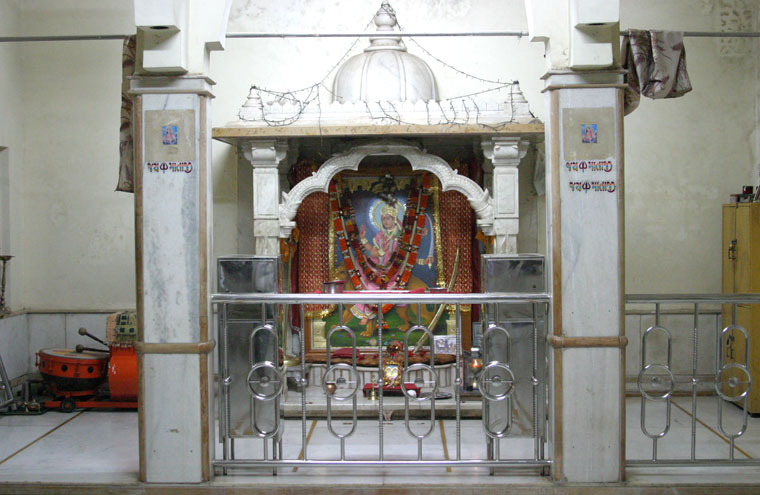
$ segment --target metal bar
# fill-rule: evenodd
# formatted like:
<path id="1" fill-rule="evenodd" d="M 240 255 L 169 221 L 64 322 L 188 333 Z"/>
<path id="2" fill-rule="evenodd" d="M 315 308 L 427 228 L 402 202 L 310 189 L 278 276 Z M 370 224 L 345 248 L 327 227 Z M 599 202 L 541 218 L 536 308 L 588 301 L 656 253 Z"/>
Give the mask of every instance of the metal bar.
<path id="1" fill-rule="evenodd" d="M 693 334 L 692 387 L 692 404 L 691 439 L 691 459 L 696 460 L 696 424 L 697 412 L 697 387 L 698 381 L 697 377 L 698 359 L 698 321 L 699 307 L 698 303 L 694 303 L 694 325 Z"/>
<path id="2" fill-rule="evenodd" d="M 301 330 L 300 337 L 300 343 L 301 391 L 301 411 L 302 433 L 302 456 L 304 461 L 308 460 L 307 455 L 307 428 L 306 423 L 307 419 L 306 404 L 306 387 L 307 385 L 305 377 L 305 321 L 304 304 L 300 304 L 300 326 Z"/>
<path id="3" fill-rule="evenodd" d="M 627 467 L 643 466 L 652 467 L 676 467 L 699 466 L 756 466 L 760 465 L 760 459 L 738 459 L 733 461 L 726 459 L 699 459 L 695 461 L 688 459 L 669 459 L 665 460 L 659 460 L 655 462 L 648 460 L 629 460 L 625 463 Z"/>
<path id="4" fill-rule="evenodd" d="M 760 37 L 760 32 L 716 32 L 694 31 L 684 31 L 683 34 L 684 37 L 729 37 L 752 38 L 756 38 Z"/>
<path id="5" fill-rule="evenodd" d="M 94 40 L 98 41 L 103 40 L 123 40 L 129 37 L 128 35 L 115 34 L 117 35 L 72 35 L 50 36 L 24 36 L 0 37 L 0 42 L 26 42 L 49 41 L 83 41 Z"/>
<path id="6" fill-rule="evenodd" d="M 461 330 L 462 324 L 461 308 L 459 304 L 456 305 L 456 368 L 455 391 L 456 413 L 456 460 L 461 460 L 461 401 L 462 369 L 461 357 L 462 351 L 462 334 Z"/>
<path id="7" fill-rule="evenodd" d="M 232 32 L 226 34 L 226 39 L 279 39 L 302 38 L 362 38 L 379 37 L 376 32 L 333 33 L 281 32 Z M 474 31 L 470 32 L 393 32 L 386 35 L 396 37 L 524 37 L 529 36 L 529 32 L 517 31 Z M 124 40 L 131 35 L 112 34 L 110 35 L 85 35 L 29 36 L 0 37 L 0 42 L 28 42 L 53 41 Z M 683 31 L 683 37 L 721 37 L 756 38 L 760 37 L 760 32 L 719 32 L 697 31 Z M 620 36 L 628 35 L 628 31 L 620 31 Z"/>
<path id="8" fill-rule="evenodd" d="M 536 322 L 537 318 L 537 304 L 533 302 L 532 307 L 533 324 L 532 325 L 533 336 L 532 379 L 533 386 L 532 390 L 533 426 L 534 452 L 534 459 L 539 459 L 538 413 L 538 389 L 539 381 L 537 377 L 538 373 L 538 331 Z"/>
<path id="9" fill-rule="evenodd" d="M 220 320 L 219 328 L 222 333 L 222 344 L 219 351 L 223 354 L 220 359 L 222 363 L 222 373 L 220 378 L 222 381 L 222 401 L 223 405 L 222 420 L 222 436 L 224 444 L 223 449 L 223 454 L 225 459 L 230 459 L 232 451 L 231 446 L 230 431 L 231 415 L 230 392 L 231 378 L 229 372 L 229 352 L 227 319 L 228 313 L 228 305 L 224 304 L 220 315 L 219 316 Z"/>
<path id="10" fill-rule="evenodd" d="M 261 460 L 244 460 L 214 461 L 214 466 L 223 467 L 270 467 L 274 465 L 280 467 L 306 467 L 311 466 L 322 467 L 326 466 L 361 467 L 381 467 L 385 466 L 402 467 L 455 467 L 459 466 L 496 467 L 512 466 L 517 467 L 539 467 L 551 465 L 552 461 L 548 460 L 532 460 L 510 459 L 498 461 L 493 461 L 476 459 L 474 460 L 426 460 L 422 461 L 408 460 L 365 461 L 351 460 L 344 461 L 312 460 L 285 460 L 281 461 Z"/>
<path id="11" fill-rule="evenodd" d="M 661 317 L 660 308 L 660 303 L 656 303 L 655 306 L 655 324 L 656 326 L 660 326 L 660 315 Z"/>
<path id="12" fill-rule="evenodd" d="M 289 33 L 281 32 L 277 33 L 273 32 L 238 32 L 236 33 L 227 33 L 226 38 L 261 38 L 268 39 L 275 38 L 279 39 L 294 38 L 375 38 L 379 37 L 378 32 L 319 33 L 295 32 Z M 393 31 L 395 32 L 383 33 L 379 36 L 394 37 L 507 37 L 523 37 L 528 35 L 528 32 L 516 31 L 484 31 L 462 32 L 409 32 Z"/>
<path id="13" fill-rule="evenodd" d="M 378 405 L 379 427 L 379 460 L 383 462 L 384 456 L 384 424 L 383 401 L 383 387 L 384 383 L 383 362 L 383 323 L 382 304 L 378 303 L 377 306 L 377 315 L 376 322 L 378 334 Z"/>
<path id="14" fill-rule="evenodd" d="M 733 303 L 747 304 L 760 303 L 760 293 L 729 294 L 715 293 L 708 293 L 704 294 L 627 294 L 625 297 L 625 303 L 637 304 L 674 303 L 691 304 L 698 303 L 724 303 L 728 304 Z"/>
<path id="15" fill-rule="evenodd" d="M 373 304 L 394 303 L 413 304 L 417 303 L 426 304 L 482 304 L 492 302 L 506 304 L 518 304 L 538 302 L 552 302 L 549 293 L 477 293 L 463 294 L 411 293 L 403 291 L 383 291 L 382 293 L 362 292 L 333 294 L 295 293 L 265 293 L 211 294 L 211 304 L 233 303 L 240 304 L 257 304 L 261 303 L 278 304 L 333 304 L 339 302 L 351 304 Z M 760 303 L 760 294 L 757 299 L 752 301 Z"/>

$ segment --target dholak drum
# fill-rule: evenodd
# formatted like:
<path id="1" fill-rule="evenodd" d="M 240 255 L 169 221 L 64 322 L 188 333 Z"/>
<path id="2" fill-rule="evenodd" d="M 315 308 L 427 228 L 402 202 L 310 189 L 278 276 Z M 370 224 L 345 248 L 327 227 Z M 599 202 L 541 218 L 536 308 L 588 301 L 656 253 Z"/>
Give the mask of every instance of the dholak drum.
<path id="1" fill-rule="evenodd" d="M 77 392 L 94 391 L 103 381 L 106 375 L 109 356 L 109 352 L 89 351 L 77 352 L 71 349 L 45 349 L 37 353 L 37 366 L 44 379 L 52 385 L 54 393 L 67 392 Z"/>

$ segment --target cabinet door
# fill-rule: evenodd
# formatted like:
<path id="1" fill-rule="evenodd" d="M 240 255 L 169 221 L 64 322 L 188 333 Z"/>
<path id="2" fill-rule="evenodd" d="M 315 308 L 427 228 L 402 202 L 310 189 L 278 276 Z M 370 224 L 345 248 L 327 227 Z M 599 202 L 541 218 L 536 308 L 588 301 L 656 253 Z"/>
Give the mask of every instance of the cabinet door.
<path id="1" fill-rule="evenodd" d="M 758 255 L 758 252 L 752 252 L 758 247 L 757 237 L 760 232 L 760 225 L 758 225 L 758 208 L 754 207 L 760 205 L 748 204 L 741 204 L 735 209 L 736 215 L 735 220 L 736 258 L 734 268 L 734 292 L 739 293 L 748 293 L 753 292 L 753 285 L 756 285 L 753 279 L 753 269 L 757 269 L 757 263 L 753 258 Z"/>
<path id="2" fill-rule="evenodd" d="M 730 205 L 723 205 L 722 240 L 721 248 L 722 250 L 721 256 L 722 262 L 722 289 L 724 293 L 732 293 L 736 292 L 734 273 L 735 273 L 736 261 L 736 205 L 732 204 Z"/>

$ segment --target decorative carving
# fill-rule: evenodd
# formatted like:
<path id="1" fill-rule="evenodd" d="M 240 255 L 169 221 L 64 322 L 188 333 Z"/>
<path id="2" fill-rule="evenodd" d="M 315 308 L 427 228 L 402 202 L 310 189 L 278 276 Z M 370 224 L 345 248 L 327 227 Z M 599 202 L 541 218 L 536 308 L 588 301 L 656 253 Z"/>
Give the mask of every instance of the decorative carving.
<path id="1" fill-rule="evenodd" d="M 486 161 L 484 165 L 488 182 L 493 184 L 494 225 L 493 234 L 495 236 L 494 253 L 516 253 L 517 235 L 519 231 L 519 185 L 518 168 L 528 149 L 528 141 L 519 137 L 494 137 L 482 139 L 481 144 Z"/>
<path id="2" fill-rule="evenodd" d="M 500 101 L 490 100 L 459 99 L 440 102 L 419 100 L 415 101 L 381 101 L 341 103 L 337 102 L 317 104 L 317 101 L 291 101 L 274 99 L 264 102 L 257 88 L 252 87 L 244 103 L 238 112 L 238 125 L 250 126 L 287 125 L 297 126 L 370 125 L 400 125 L 405 124 L 428 125 L 464 124 L 490 126 L 500 126 L 511 122 L 525 124 L 538 122 L 531 112 L 529 105 L 518 84 L 515 83 L 504 89 L 506 96 L 497 91 L 493 98 L 500 97 Z"/>
<path id="3" fill-rule="evenodd" d="M 528 141 L 519 137 L 494 137 L 492 138 L 484 138 L 481 143 L 484 155 L 487 158 L 492 162 L 494 166 L 519 166 L 520 160 L 525 157 L 528 147 Z"/>
<path id="4" fill-rule="evenodd" d="M 310 177 L 300 182 L 288 193 L 283 192 L 280 207 L 280 237 L 287 238 L 295 225 L 293 220 L 303 199 L 313 192 L 327 192 L 330 181 L 335 175 L 344 170 L 357 170 L 360 163 L 366 156 L 402 156 L 410 162 L 413 170 L 423 170 L 435 174 L 440 181 L 443 191 L 452 190 L 462 193 L 468 200 L 478 218 L 477 223 L 486 235 L 491 235 L 493 228 L 493 201 L 487 190 L 483 190 L 474 181 L 457 173 L 449 164 L 439 157 L 427 153 L 402 141 L 387 140 L 354 147 L 348 151 L 330 158 Z"/>
<path id="5" fill-rule="evenodd" d="M 287 157 L 288 145 L 286 140 L 278 139 L 271 139 L 267 140 L 260 140 L 252 141 L 243 151 L 245 158 L 251 163 L 254 168 L 269 168 L 278 167 L 281 162 Z"/>

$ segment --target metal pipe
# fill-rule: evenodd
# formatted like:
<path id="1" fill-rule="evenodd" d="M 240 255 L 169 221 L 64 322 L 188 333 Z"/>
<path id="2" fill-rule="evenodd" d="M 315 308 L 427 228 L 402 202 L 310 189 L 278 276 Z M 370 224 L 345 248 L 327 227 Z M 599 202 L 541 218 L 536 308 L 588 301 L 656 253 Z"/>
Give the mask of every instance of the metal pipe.
<path id="1" fill-rule="evenodd" d="M 696 453 L 697 399 L 697 387 L 698 381 L 697 377 L 698 365 L 698 325 L 699 305 L 694 303 L 694 317 L 692 367 L 692 403 L 691 438 L 691 459 L 696 461 Z"/>
<path id="2" fill-rule="evenodd" d="M 731 294 L 710 293 L 704 294 L 627 294 L 624 302 L 633 304 L 678 303 L 686 304 L 705 303 L 724 303 L 728 304 L 732 303 L 747 304 L 760 303 L 760 293 Z"/>
<path id="3" fill-rule="evenodd" d="M 241 304 L 257 304 L 261 303 L 274 304 L 334 304 L 338 302 L 353 304 L 379 304 L 394 303 L 413 304 L 417 303 L 426 304 L 482 304 L 492 302 L 496 302 L 504 304 L 515 304 L 539 302 L 550 302 L 551 298 L 548 293 L 476 293 L 464 294 L 448 293 L 444 294 L 430 293 L 411 293 L 403 291 L 383 291 L 382 293 L 362 292 L 333 294 L 319 293 L 251 293 L 227 294 L 218 293 L 210 295 L 212 304 L 230 303 Z M 754 301 L 760 303 L 760 293 Z"/>
<path id="4" fill-rule="evenodd" d="M 687 459 L 668 459 L 655 461 L 647 460 L 629 460 L 625 463 L 627 467 L 643 466 L 654 467 L 676 467 L 699 466 L 756 466 L 760 465 L 760 459 L 738 459 L 734 460 L 722 459 L 699 459 L 694 461 Z"/>
<path id="5" fill-rule="evenodd" d="M 456 419 L 456 458 L 459 462 L 462 458 L 461 447 L 461 389 L 463 381 L 462 350 L 462 322 L 461 307 L 458 303 L 456 306 L 456 368 L 455 391 Z"/>
<path id="6" fill-rule="evenodd" d="M 299 336 L 300 346 L 300 367 L 301 371 L 299 379 L 301 380 L 301 415 L 302 437 L 302 457 L 304 461 L 308 460 L 307 453 L 307 429 L 306 425 L 307 417 L 306 394 L 306 388 L 308 384 L 305 377 L 305 363 L 306 359 L 305 352 L 305 308 L 304 304 L 300 304 L 300 332 Z"/>
<path id="7" fill-rule="evenodd" d="M 379 460 L 384 461 L 384 428 L 383 395 L 384 384 L 383 361 L 383 322 L 382 303 L 377 303 L 377 314 L 376 323 L 378 334 L 378 405 L 379 427 Z"/>
<path id="8" fill-rule="evenodd" d="M 532 362 L 532 382 L 533 386 L 532 391 L 533 429 L 534 451 L 534 459 L 539 459 L 538 409 L 538 389 L 539 381 L 537 377 L 538 373 L 538 331 L 536 322 L 537 320 L 537 303 L 532 303 L 532 312 L 533 320 L 532 325 L 533 341 L 532 345 L 533 349 Z"/>
<path id="9" fill-rule="evenodd" d="M 477 460 L 432 460 L 418 461 L 414 460 L 358 461 L 347 460 L 343 461 L 316 460 L 302 461 L 294 460 L 290 461 L 252 460 L 244 460 L 214 461 L 214 466 L 225 467 L 270 467 L 274 465 L 280 467 L 306 467 L 310 466 L 321 467 L 325 466 L 378 467 L 390 466 L 397 467 L 453 467 L 462 466 L 495 467 L 515 466 L 524 467 L 538 467 L 551 465 L 551 460 L 510 460 L 492 461 L 475 459 Z"/>
<path id="10" fill-rule="evenodd" d="M 220 364 L 222 368 L 221 378 L 222 406 L 222 412 L 221 419 L 222 425 L 223 451 L 223 455 L 225 459 L 233 459 L 230 435 L 231 415 L 230 392 L 231 378 L 229 372 L 229 367 L 228 326 L 228 305 L 224 304 L 221 311 L 218 316 L 219 320 L 218 327 L 221 334 L 222 345 L 219 347 L 223 355 L 220 355 Z"/>
<path id="11" fill-rule="evenodd" d="M 226 38 L 277 38 L 281 39 L 292 38 L 369 38 L 392 37 L 505 37 L 525 37 L 530 33 L 519 31 L 483 31 L 461 32 L 409 32 L 395 31 L 384 33 L 373 32 L 313 33 L 299 32 L 289 33 L 281 32 L 277 33 L 273 32 L 247 32 L 227 33 Z"/>
<path id="12" fill-rule="evenodd" d="M 225 34 L 227 39 L 279 39 L 302 38 L 368 38 L 379 37 L 377 32 L 332 33 L 264 32 L 233 32 Z M 530 32 L 516 31 L 473 31 L 469 32 L 394 32 L 382 35 L 388 36 L 409 38 L 414 37 L 528 37 Z M 0 37 L 0 42 L 34 42 L 57 41 L 84 41 L 123 40 L 132 35 L 116 34 L 108 35 L 60 35 L 38 36 L 22 36 Z M 736 38 L 760 38 L 760 32 L 718 32 L 696 31 L 683 31 L 683 37 Z M 628 31 L 620 31 L 620 36 L 628 35 Z"/>

